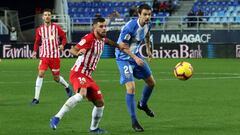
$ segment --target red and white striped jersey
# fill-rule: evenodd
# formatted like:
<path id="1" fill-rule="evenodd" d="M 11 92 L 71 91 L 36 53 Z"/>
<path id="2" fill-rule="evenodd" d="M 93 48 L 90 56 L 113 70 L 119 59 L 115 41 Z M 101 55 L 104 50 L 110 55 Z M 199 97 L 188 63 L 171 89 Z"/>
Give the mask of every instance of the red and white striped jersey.
<path id="1" fill-rule="evenodd" d="M 40 52 L 39 57 L 42 58 L 59 58 L 60 56 L 59 47 L 60 39 L 62 40 L 61 43 L 65 46 L 67 41 L 65 33 L 61 28 L 59 25 L 52 23 L 48 26 L 44 25 L 39 26 L 36 31 L 35 42 L 34 47 L 34 51 L 37 51 L 40 43 L 41 42 Z"/>
<path id="2" fill-rule="evenodd" d="M 81 40 L 76 46 L 77 48 L 82 49 L 84 49 L 83 48 L 87 50 L 85 54 L 80 56 L 79 56 L 71 70 L 73 70 L 70 72 L 78 72 L 86 75 L 87 76 L 91 77 L 92 72 L 95 70 L 100 59 L 101 54 L 102 54 L 105 42 L 106 42 L 106 38 L 98 39 L 94 36 L 94 33 L 90 33 L 86 35 L 81 39 Z"/>

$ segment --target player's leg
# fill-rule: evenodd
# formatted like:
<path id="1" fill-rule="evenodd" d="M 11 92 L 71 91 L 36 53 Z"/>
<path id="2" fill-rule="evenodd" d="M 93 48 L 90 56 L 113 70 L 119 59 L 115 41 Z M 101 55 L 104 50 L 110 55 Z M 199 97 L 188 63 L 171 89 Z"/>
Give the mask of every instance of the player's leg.
<path id="1" fill-rule="evenodd" d="M 72 91 L 69 84 L 65 80 L 61 75 L 60 77 L 60 59 L 51 59 L 51 63 L 50 61 L 49 66 L 52 72 L 53 78 L 55 81 L 63 85 L 64 86 L 67 93 L 68 97 L 71 97 L 72 95 Z"/>
<path id="2" fill-rule="evenodd" d="M 38 104 L 39 102 L 40 94 L 43 81 L 44 75 L 45 75 L 45 71 L 46 71 L 48 67 L 47 60 L 45 59 L 41 59 L 39 63 L 38 70 L 38 76 L 36 80 L 35 89 L 35 95 L 32 101 L 32 104 Z"/>
<path id="3" fill-rule="evenodd" d="M 104 107 L 104 102 L 103 95 L 102 95 L 100 90 L 98 86 L 94 80 L 92 78 L 91 82 L 91 86 L 88 90 L 87 93 L 87 97 L 90 102 L 91 100 L 94 106 L 92 112 L 92 118 L 90 127 L 89 132 L 91 133 L 95 133 L 100 134 L 107 133 L 107 131 L 102 129 L 98 127 L 101 119 L 103 115 Z"/>
<path id="4" fill-rule="evenodd" d="M 107 133 L 107 131 L 102 129 L 98 127 L 101 119 L 103 115 L 104 107 L 104 102 L 101 98 L 100 100 L 97 100 L 93 101 L 94 106 L 92 112 L 92 118 L 91 125 L 89 131 L 91 133 Z"/>
<path id="5" fill-rule="evenodd" d="M 155 116 L 153 111 L 148 107 L 147 103 L 152 93 L 153 89 L 155 85 L 155 81 L 152 75 L 151 76 L 143 80 L 147 83 L 146 84 L 143 89 L 142 94 L 142 96 L 140 102 L 138 102 L 138 108 L 141 110 L 145 111 L 145 112 L 148 116 L 153 117 Z"/>
<path id="6" fill-rule="evenodd" d="M 128 111 L 131 117 L 132 124 L 132 128 L 137 132 L 143 132 L 144 130 L 138 122 L 136 114 L 136 110 L 135 107 L 136 105 L 134 97 L 135 99 L 135 83 L 136 82 L 133 81 L 125 83 L 126 89 L 127 90 L 126 95 L 126 100 Z"/>
<path id="7" fill-rule="evenodd" d="M 59 122 L 62 118 L 66 112 L 68 112 L 72 109 L 81 101 L 86 97 L 87 89 L 85 88 L 80 88 L 82 89 L 78 88 L 80 89 L 76 90 L 77 92 L 74 96 L 70 97 L 65 103 L 56 115 L 53 117 L 52 118 L 50 122 L 50 127 L 55 130 L 56 129 Z"/>
<path id="8" fill-rule="evenodd" d="M 131 117 L 132 125 L 133 129 L 137 132 L 141 132 L 144 131 L 143 129 L 138 122 L 137 119 L 135 105 L 136 104 L 135 101 L 135 84 L 133 76 L 133 71 L 131 66 L 129 62 L 125 61 L 117 61 L 118 66 L 120 73 L 120 82 L 121 84 L 125 84 L 126 88 L 126 94 L 125 98 L 128 110 L 129 113 Z"/>
<path id="9" fill-rule="evenodd" d="M 64 86 L 68 97 L 71 97 L 72 95 L 72 91 L 69 84 L 68 84 L 66 80 L 65 82 L 65 80 L 62 76 L 58 75 L 53 75 L 53 79 L 58 83 L 62 84 Z"/>
<path id="10" fill-rule="evenodd" d="M 145 79 L 144 80 L 146 84 L 144 87 L 142 95 L 141 104 L 142 106 L 146 106 L 149 99 L 152 93 L 153 89 L 155 85 L 155 80 L 153 76 L 152 75 L 147 78 Z"/>
<path id="11" fill-rule="evenodd" d="M 142 92 L 142 96 L 140 102 L 138 102 L 138 108 L 146 112 L 147 115 L 151 117 L 154 117 L 154 113 L 149 109 L 147 103 L 152 93 L 153 89 L 155 85 L 155 81 L 151 73 L 151 71 L 147 63 L 145 62 L 144 66 L 138 66 L 136 65 L 135 69 L 133 71 L 134 76 L 138 79 L 143 79 L 145 81 L 146 85 L 144 87 Z"/>

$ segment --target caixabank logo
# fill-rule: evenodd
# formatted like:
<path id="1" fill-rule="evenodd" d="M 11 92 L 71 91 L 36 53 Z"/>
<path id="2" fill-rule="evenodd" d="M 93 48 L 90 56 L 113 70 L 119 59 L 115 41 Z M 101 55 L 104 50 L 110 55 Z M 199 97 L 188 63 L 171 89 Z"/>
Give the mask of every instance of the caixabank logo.
<path id="1" fill-rule="evenodd" d="M 192 46 L 185 44 L 174 44 L 162 45 L 158 44 L 157 46 L 156 44 L 152 50 L 152 57 L 155 58 L 202 58 L 202 50 L 200 45 L 190 45 Z M 141 45 L 141 46 L 139 51 L 142 56 L 146 58 L 147 57 L 146 50 L 146 44 Z"/>

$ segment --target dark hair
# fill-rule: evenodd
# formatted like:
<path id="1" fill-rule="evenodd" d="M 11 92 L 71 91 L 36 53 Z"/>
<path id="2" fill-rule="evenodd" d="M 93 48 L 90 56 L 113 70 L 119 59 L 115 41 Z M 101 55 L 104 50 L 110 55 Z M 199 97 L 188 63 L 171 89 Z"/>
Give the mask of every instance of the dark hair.
<path id="1" fill-rule="evenodd" d="M 102 17 L 100 13 L 96 13 L 94 17 L 97 18 Z"/>
<path id="2" fill-rule="evenodd" d="M 53 13 L 52 12 L 52 10 L 48 8 L 45 9 L 44 8 L 42 13 L 47 12 Z"/>
<path id="3" fill-rule="evenodd" d="M 93 19 L 93 24 L 91 25 L 94 25 L 98 23 L 98 22 L 102 22 L 100 23 L 105 22 L 105 19 L 101 17 L 96 17 L 98 18 Z"/>
<path id="4" fill-rule="evenodd" d="M 147 4 L 143 4 L 139 6 L 138 8 L 138 12 L 140 15 L 143 9 L 148 10 L 152 10 L 150 6 Z"/>

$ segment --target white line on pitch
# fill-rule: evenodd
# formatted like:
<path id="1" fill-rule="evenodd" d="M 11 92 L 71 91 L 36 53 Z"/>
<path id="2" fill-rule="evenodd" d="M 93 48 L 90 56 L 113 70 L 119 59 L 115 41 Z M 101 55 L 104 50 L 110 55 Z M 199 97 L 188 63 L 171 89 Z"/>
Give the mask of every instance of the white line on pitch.
<path id="1" fill-rule="evenodd" d="M 191 78 L 191 80 L 213 80 L 228 79 L 240 79 L 240 76 L 235 76 L 233 77 L 216 77 L 200 78 Z M 0 81 L 0 84 L 17 84 L 30 83 L 34 83 L 32 84 L 36 83 L 34 81 L 30 82 L 31 81 L 22 82 L 18 81 L 12 82 Z M 96 80 L 96 82 L 119 82 L 119 80 L 112 80 L 108 79 L 110 80 Z M 164 79 L 160 79 L 154 78 L 157 80 L 167 81 L 170 80 L 170 81 L 173 80 L 178 80 L 175 78 L 171 78 L 167 79 L 169 78 Z M 44 81 L 44 83 L 55 83 L 55 81 Z"/>

